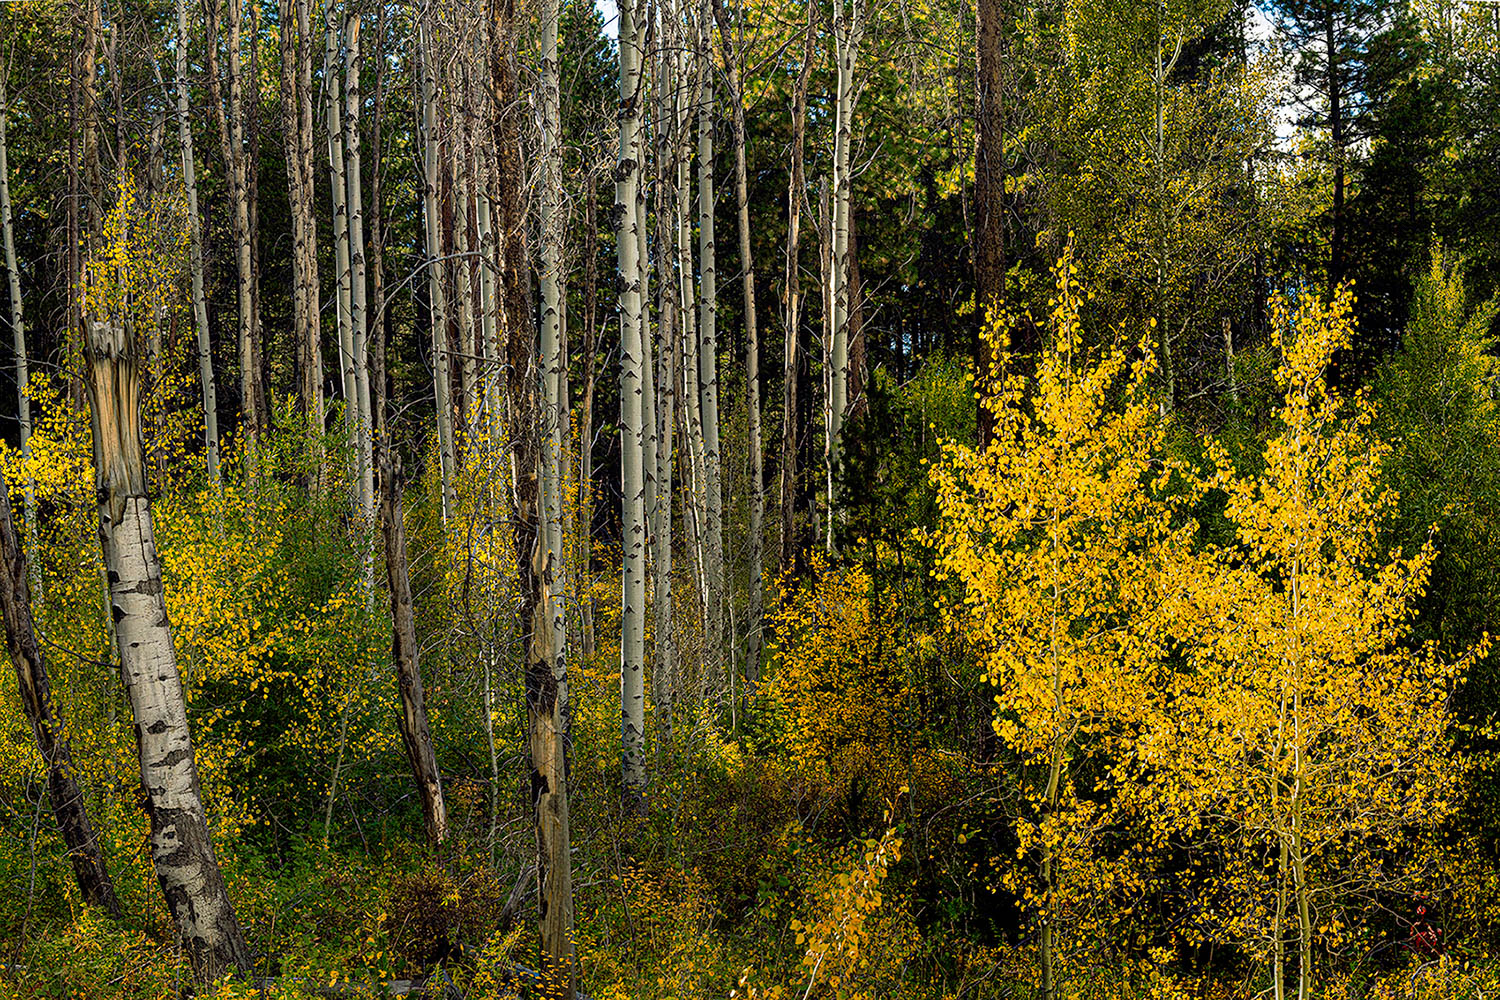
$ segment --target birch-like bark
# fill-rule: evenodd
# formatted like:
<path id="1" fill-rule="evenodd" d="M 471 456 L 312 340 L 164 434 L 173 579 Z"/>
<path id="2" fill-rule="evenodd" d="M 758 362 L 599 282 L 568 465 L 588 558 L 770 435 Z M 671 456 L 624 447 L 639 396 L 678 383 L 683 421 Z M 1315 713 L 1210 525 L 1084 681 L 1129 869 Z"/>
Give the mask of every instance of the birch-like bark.
<path id="1" fill-rule="evenodd" d="M 360 449 L 356 426 L 358 391 L 356 380 L 352 301 L 353 291 L 347 168 L 339 76 L 342 30 L 338 15 L 337 0 L 325 0 L 325 43 L 324 58 L 325 122 L 328 139 L 329 180 L 335 239 L 336 299 L 340 380 L 343 399 L 344 421 L 350 452 L 350 480 L 356 508 L 360 508 L 358 490 L 360 482 Z"/>
<path id="2" fill-rule="evenodd" d="M 653 61 L 656 232 L 657 310 L 654 357 L 655 427 L 654 456 L 656 493 L 652 510 L 653 599 L 655 654 L 653 658 L 652 693 L 658 757 L 673 744 L 675 690 L 677 662 L 672 589 L 674 440 L 680 343 L 677 333 L 678 286 L 674 278 L 675 242 L 671 206 L 675 204 L 675 156 L 671 154 L 673 111 L 668 51 L 673 43 L 668 12 L 658 5 Z"/>
<path id="3" fill-rule="evenodd" d="M 247 448 L 253 453 L 259 437 L 268 425 L 258 345 L 258 322 L 255 251 L 249 159 L 245 150 L 245 107 L 241 48 L 243 15 L 241 0 L 229 0 L 226 50 L 228 75 L 227 140 L 226 158 L 232 182 L 233 230 L 236 243 L 237 293 L 239 313 L 238 336 L 242 430 Z"/>
<path id="4" fill-rule="evenodd" d="M 84 343 L 102 549 L 122 678 L 134 720 L 144 801 L 151 825 L 151 855 L 159 882 L 198 981 L 210 983 L 226 972 L 249 972 L 252 958 L 218 868 L 200 792 L 180 675 L 176 664 L 150 510 L 140 428 L 140 375 L 132 335 L 122 326 L 90 317 Z"/>
<path id="5" fill-rule="evenodd" d="M 47 788 L 51 806 L 84 900 L 118 918 L 120 911 L 114 887 L 76 779 L 64 723 L 53 707 L 47 668 L 36 635 L 31 609 L 29 576 L 30 566 L 27 550 L 15 531 L 8 487 L 5 477 L 0 475 L 0 610 L 3 614 L 8 650 L 16 672 L 21 703 L 31 724 L 38 751 L 47 769 Z"/>
<path id="6" fill-rule="evenodd" d="M 642 112 L 641 25 L 637 19 L 637 0 L 620 0 L 618 152 L 615 197 L 617 264 L 619 274 L 621 439 L 624 551 L 622 570 L 621 696 L 621 765 L 623 805 L 630 813 L 642 811 L 647 780 L 644 750 L 644 697 L 647 529 L 644 460 L 643 384 L 645 380 L 641 292 L 638 195 L 640 180 L 640 136 Z"/>
<path id="7" fill-rule="evenodd" d="M 314 46 L 310 8 L 311 0 L 293 0 L 297 22 L 297 44 L 296 48 L 298 121 L 297 138 L 298 171 L 302 179 L 303 197 L 301 202 L 303 242 L 298 278 L 304 286 L 303 299 L 306 315 L 300 331 L 305 340 L 303 351 L 306 370 L 303 374 L 303 391 L 306 395 L 310 422 L 314 431 L 320 435 L 325 430 L 326 412 L 321 335 L 321 310 L 315 189 L 314 128 L 315 121 L 312 70 Z M 317 456 L 320 483 L 324 474 L 322 451 Z"/>
<path id="8" fill-rule="evenodd" d="M 692 230 L 692 209 L 693 103 L 700 90 L 688 73 L 702 68 L 688 56 L 687 34 L 683 35 L 671 58 L 676 101 L 675 128 L 676 202 L 674 209 L 678 261 L 679 299 L 678 311 L 683 348 L 682 381 L 679 412 L 683 427 L 686 490 L 685 521 L 700 619 L 705 625 L 709 622 L 705 540 L 707 492 L 706 488 L 704 436 L 701 403 L 701 349 L 697 319 Z M 674 4 L 669 9 L 669 17 L 680 30 L 687 31 L 676 18 L 679 12 Z M 680 12 L 690 21 L 691 13 L 685 10 Z M 705 674 L 699 681 L 710 680 Z"/>
<path id="9" fill-rule="evenodd" d="M 558 598 L 545 552 L 546 512 L 540 496 L 542 417 L 539 395 L 542 381 L 528 296 L 528 271 L 520 141 L 520 104 L 517 93 L 515 0 L 488 0 L 492 26 L 491 92 L 495 101 L 495 142 L 500 227 L 504 251 L 502 278 L 507 339 L 507 392 L 512 431 L 511 454 L 515 507 L 513 533 L 521 597 L 532 799 L 538 855 L 539 935 L 542 975 L 555 986 L 560 1000 L 574 1000 L 578 974 L 573 935 L 574 920 L 567 781 L 569 704 L 565 650 L 551 644 Z"/>
<path id="10" fill-rule="evenodd" d="M 18 444 L 23 462 L 27 462 L 30 456 L 31 418 L 28 355 L 23 308 L 22 289 L 14 236 L 14 228 L 8 169 L 8 93 L 6 85 L 9 68 L 8 62 L 0 71 L 0 227 L 3 231 L 5 262 L 7 272 L 17 397 Z M 34 549 L 36 542 L 36 520 L 34 479 L 28 470 L 22 507 L 28 549 Z"/>
<path id="11" fill-rule="evenodd" d="M 730 91 L 735 162 L 736 201 L 746 345 L 747 443 L 749 477 L 749 525 L 747 582 L 748 616 L 745 639 L 746 701 L 753 699 L 759 679 L 763 629 L 763 580 L 764 482 L 761 415 L 760 355 L 755 286 L 756 278 L 751 239 L 746 148 L 746 126 L 742 78 L 743 42 L 731 43 L 732 29 L 722 0 L 713 0 Z"/>
<path id="12" fill-rule="evenodd" d="M 592 592 L 584 583 L 592 576 L 593 461 L 592 450 L 597 341 L 597 259 L 598 255 L 597 192 L 595 173 L 588 173 L 585 202 L 584 323 L 582 348 L 583 382 L 579 410 L 578 496 L 580 532 L 577 565 L 579 583 L 580 653 L 586 661 L 594 654 L 594 602 Z"/>
<path id="13" fill-rule="evenodd" d="M 419 659 L 405 541 L 399 464 L 387 462 L 381 472 L 381 525 L 393 621 L 393 654 L 401 706 L 398 722 L 403 742 L 422 805 L 427 840 L 433 847 L 445 841 L 448 834 L 448 822 L 440 775 L 428 723 Z"/>
<path id="14" fill-rule="evenodd" d="M 704 548 L 707 618 L 705 624 L 707 659 L 716 678 L 723 673 L 725 656 L 725 580 L 722 515 L 723 500 L 720 449 L 717 359 L 717 305 L 714 170 L 714 75 L 711 60 L 712 15 L 709 0 L 703 0 L 699 13 L 697 121 L 698 131 L 697 164 L 698 175 L 699 285 L 699 407 L 703 436 Z"/>
<path id="15" fill-rule="evenodd" d="M 355 448 L 358 478 L 356 484 L 357 509 L 364 525 L 373 527 L 374 501 L 371 395 L 369 382 L 367 288 L 360 127 L 362 106 L 360 81 L 362 62 L 360 43 L 361 15 L 357 7 L 352 6 L 345 25 L 345 141 L 348 226 L 351 345 L 355 395 L 347 406 L 352 412 L 351 445 Z"/>
<path id="16" fill-rule="evenodd" d="M 788 194 L 788 232 L 786 248 L 782 435 L 780 445 L 780 523 L 779 574 L 788 575 L 799 569 L 802 556 L 795 525 L 798 466 L 798 426 L 800 418 L 798 383 L 802 361 L 798 350 L 801 322 L 800 262 L 799 257 L 802 204 L 806 195 L 804 168 L 807 98 L 814 51 L 814 9 L 810 4 L 801 64 L 794 88 L 791 116 L 792 136 Z"/>
<path id="17" fill-rule="evenodd" d="M 839 0 L 833 24 L 837 63 L 837 80 L 832 188 L 832 222 L 831 273 L 833 306 L 828 441 L 828 510 L 827 549 L 833 551 L 836 520 L 835 480 L 841 457 L 842 428 L 848 409 L 850 289 L 850 225 L 852 124 L 858 97 L 855 68 L 866 25 L 866 0 Z"/>
<path id="18" fill-rule="evenodd" d="M 440 148 L 436 132 L 437 102 L 433 29 L 426 16 L 419 24 L 419 46 L 422 80 L 422 137 L 424 157 L 424 210 L 426 261 L 430 303 L 432 348 L 443 518 L 445 524 L 455 509 L 454 481 L 456 457 L 451 399 L 451 359 L 448 347 L 446 294 L 439 259 L 441 252 L 441 222 L 438 203 Z"/>

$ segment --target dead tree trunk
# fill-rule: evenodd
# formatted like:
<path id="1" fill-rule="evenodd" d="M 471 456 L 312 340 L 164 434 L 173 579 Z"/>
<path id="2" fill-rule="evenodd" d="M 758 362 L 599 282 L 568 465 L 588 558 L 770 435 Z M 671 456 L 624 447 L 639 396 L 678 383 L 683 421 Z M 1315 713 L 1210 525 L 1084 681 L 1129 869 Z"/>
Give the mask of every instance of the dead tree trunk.
<path id="1" fill-rule="evenodd" d="M 514 0 L 488 0 L 492 26 L 491 79 L 494 102 L 500 237 L 503 249 L 502 283 L 507 336 L 507 395 L 513 435 L 511 455 L 515 510 L 513 534 L 520 586 L 532 800 L 538 856 L 539 935 L 544 975 L 562 1000 L 573 1000 L 577 989 L 567 776 L 568 685 L 564 650 L 552 647 L 556 594 L 546 556 L 544 511 L 540 496 L 542 429 L 540 365 L 528 296 L 528 271 L 520 141 L 521 107 L 517 91 L 516 47 L 518 26 Z"/>
<path id="2" fill-rule="evenodd" d="M 28 554 L 15 530 L 6 477 L 0 475 L 0 603 L 11 661 L 15 667 L 22 704 L 33 730 L 37 746 L 47 770 L 48 795 L 84 900 L 118 917 L 121 910 L 73 770 L 70 747 L 62 720 L 54 713 L 47 670 L 36 636 L 31 610 Z"/>
<path id="3" fill-rule="evenodd" d="M 382 461 L 380 480 L 382 485 L 380 516 L 393 621 L 393 656 L 401 705 L 399 728 L 422 805 L 427 839 L 433 847 L 447 839 L 448 822 L 440 775 L 427 717 L 419 662 L 405 540 L 399 464 Z"/>

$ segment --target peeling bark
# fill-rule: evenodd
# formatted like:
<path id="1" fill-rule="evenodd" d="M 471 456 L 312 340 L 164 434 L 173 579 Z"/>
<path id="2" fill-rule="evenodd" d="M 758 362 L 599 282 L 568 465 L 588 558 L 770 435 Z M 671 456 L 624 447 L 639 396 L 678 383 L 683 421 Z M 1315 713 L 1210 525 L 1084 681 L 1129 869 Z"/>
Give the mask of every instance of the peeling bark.
<path id="1" fill-rule="evenodd" d="M 201 797 L 181 680 L 175 659 L 147 490 L 140 426 L 140 376 L 132 335 L 119 324 L 91 319 L 84 342 L 102 547 L 121 673 L 134 720 L 145 806 L 151 825 L 151 856 L 160 885 L 198 982 L 212 982 L 227 972 L 249 972 L 252 957 L 218 867 Z"/>

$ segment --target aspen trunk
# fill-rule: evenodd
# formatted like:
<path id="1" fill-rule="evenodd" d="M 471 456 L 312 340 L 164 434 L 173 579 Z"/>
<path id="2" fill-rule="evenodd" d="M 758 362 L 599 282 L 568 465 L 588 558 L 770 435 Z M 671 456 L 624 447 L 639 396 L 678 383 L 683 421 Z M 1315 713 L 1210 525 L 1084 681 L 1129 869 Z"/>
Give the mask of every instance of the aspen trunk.
<path id="1" fill-rule="evenodd" d="M 31 610 L 28 554 L 15 530 L 6 478 L 0 475 L 0 609 L 3 613 L 8 650 L 15 669 L 22 705 L 31 724 L 37 747 L 47 770 L 47 789 L 52 808 L 84 900 L 118 918 L 120 911 L 113 885 L 74 773 L 69 742 L 62 719 L 54 711 L 47 668 L 37 640 Z"/>
<path id="2" fill-rule="evenodd" d="M 310 421 L 314 431 L 320 435 L 326 428 L 326 408 L 321 337 L 321 309 L 315 191 L 314 128 L 314 104 L 312 73 L 314 37 L 311 23 L 310 0 L 293 0 L 297 22 L 297 44 L 295 54 L 297 67 L 298 157 L 303 196 L 301 202 L 302 252 L 296 278 L 304 285 L 303 301 L 306 312 L 300 332 L 305 341 L 303 356 L 306 366 L 302 379 Z M 317 458 L 320 482 L 325 474 L 321 450 Z"/>
<path id="3" fill-rule="evenodd" d="M 30 459 L 31 422 L 28 355 L 23 310 L 22 288 L 15 245 L 13 216 L 9 182 L 7 125 L 9 109 L 6 84 L 9 68 L 8 63 L 0 72 L 0 226 L 3 230 L 4 251 L 8 282 L 17 397 L 18 442 L 23 462 Z M 36 517 L 34 480 L 28 471 L 23 502 L 24 527 L 28 548 L 34 548 L 36 541 Z"/>
<path id="4" fill-rule="evenodd" d="M 132 337 L 123 327 L 107 321 L 89 322 L 85 346 L 101 539 L 122 676 L 135 724 L 145 805 L 151 824 L 151 854 L 160 885 L 199 982 L 211 982 L 227 971 L 249 972 L 252 958 L 218 867 L 201 798 L 183 692 L 175 659 L 149 505 L 139 419 L 140 377 Z"/>
<path id="5" fill-rule="evenodd" d="M 699 69 L 696 61 L 689 62 L 685 36 L 677 46 L 672 62 L 676 102 L 676 189 L 675 215 L 679 289 L 678 317 L 683 349 L 679 413 L 683 426 L 685 498 L 684 516 L 696 596 L 706 644 L 710 640 L 705 542 L 707 492 L 705 481 L 705 458 L 701 384 L 701 345 L 697 320 L 692 231 L 692 179 L 691 164 L 694 148 L 691 132 L 693 101 L 699 90 L 688 77 L 688 68 Z M 676 23 L 678 11 L 674 3 L 667 16 Z"/>
<path id="6" fill-rule="evenodd" d="M 456 457 L 451 399 L 451 362 L 447 338 L 447 306 L 442 270 L 439 261 L 441 253 L 441 221 L 439 216 L 438 191 L 440 164 L 440 149 L 436 133 L 437 97 L 433 62 L 435 58 L 433 29 L 425 16 L 419 24 L 422 83 L 422 121 L 424 160 L 424 219 L 431 320 L 432 349 L 443 515 L 445 523 L 455 508 L 454 484 Z"/>
<path id="7" fill-rule="evenodd" d="M 865 28 L 866 0 L 851 0 L 851 6 L 846 8 L 844 0 L 839 0 L 834 23 L 834 32 L 837 57 L 837 84 L 832 185 L 832 244 L 831 249 L 832 309 L 832 330 L 828 449 L 828 550 L 832 551 L 837 520 L 835 486 L 840 461 L 843 423 L 848 410 L 850 289 L 850 226 L 852 121 L 858 97 L 855 68 Z"/>
<path id="8" fill-rule="evenodd" d="M 358 491 L 361 479 L 359 465 L 361 453 L 357 430 L 358 413 L 352 302 L 353 292 L 347 169 L 343 118 L 338 81 L 342 32 L 338 18 L 336 0 L 325 0 L 325 43 L 324 58 L 325 122 L 328 139 L 329 180 L 335 239 L 336 301 L 340 380 L 344 411 L 344 423 L 350 451 L 350 480 L 356 509 L 360 508 Z"/>
<path id="9" fill-rule="evenodd" d="M 525 218 L 521 201 L 520 109 L 516 79 L 517 20 L 513 0 L 488 0 L 492 26 L 491 90 L 496 103 L 495 142 L 501 230 L 504 250 L 502 278 L 507 335 L 507 387 L 512 433 L 511 459 L 515 501 L 513 528 L 521 602 L 532 797 L 538 855 L 539 937 L 544 975 L 562 1000 L 574 1000 L 578 974 L 573 937 L 573 910 L 567 777 L 568 682 L 564 650 L 552 646 L 556 594 L 545 552 L 545 509 L 540 497 L 541 451 L 540 373 L 528 297 Z"/>
<path id="10" fill-rule="evenodd" d="M 393 621 L 393 654 L 401 706 L 399 725 L 403 742 L 422 804 L 427 839 L 430 845 L 439 845 L 447 839 L 448 822 L 439 769 L 434 751 L 426 712 L 408 571 L 399 466 L 388 463 L 381 470 L 381 524 Z"/>
<path id="11" fill-rule="evenodd" d="M 714 0 L 730 91 L 735 162 L 736 200 L 746 346 L 747 442 L 749 478 L 749 529 L 747 586 L 748 608 L 745 650 L 747 701 L 753 699 L 759 679 L 763 629 L 763 580 L 764 482 L 761 418 L 760 353 L 755 283 L 756 279 L 751 238 L 746 151 L 746 126 L 742 78 L 743 42 L 730 43 L 731 27 L 722 0 Z"/>
<path id="12" fill-rule="evenodd" d="M 592 592 L 586 592 L 585 587 L 592 574 L 593 464 L 592 447 L 597 341 L 597 273 L 598 241 L 596 177 L 592 171 L 588 174 L 585 204 L 584 323 L 582 351 L 583 383 L 579 409 L 578 501 L 580 526 L 578 567 L 580 604 L 580 653 L 586 661 L 594 654 L 594 604 Z"/>
<path id="13" fill-rule="evenodd" d="M 243 14 L 240 0 L 228 0 L 227 67 L 228 71 L 227 146 L 226 156 L 232 181 L 233 229 L 236 246 L 238 308 L 240 313 L 238 328 L 238 353 L 240 369 L 241 417 L 246 447 L 253 452 L 257 440 L 268 424 L 258 341 L 258 318 L 252 196 L 249 159 L 245 150 L 245 107 L 241 51 Z"/>
<path id="14" fill-rule="evenodd" d="M 356 7 L 350 11 L 345 28 L 345 136 L 349 258 L 350 316 L 354 396 L 346 405 L 352 410 L 351 445 L 355 448 L 358 479 L 356 483 L 357 510 L 366 529 L 373 525 L 374 503 L 371 397 L 369 381 L 367 291 L 360 125 L 362 104 L 360 79 L 362 64 L 360 43 L 361 15 Z"/>
<path id="15" fill-rule="evenodd" d="M 637 230 L 644 224 L 638 209 L 642 81 L 640 60 L 642 27 L 637 21 L 636 0 L 622 0 L 620 6 L 618 159 L 615 196 L 617 263 L 619 273 L 621 440 L 624 552 L 622 570 L 621 699 L 621 759 L 622 795 L 627 812 L 642 812 L 646 785 L 644 745 L 644 694 L 647 540 L 643 392 L 645 377 L 642 318 L 640 245 Z"/>
<path id="16" fill-rule="evenodd" d="M 722 483 L 720 449 L 717 360 L 717 306 L 714 171 L 714 92 L 710 50 L 712 22 L 709 0 L 704 0 L 699 14 L 698 67 L 700 85 L 697 97 L 698 150 L 699 288 L 699 333 L 698 374 L 702 433 L 704 510 L 704 546 L 707 616 L 705 631 L 708 659 L 717 681 L 724 671 L 725 587 L 722 517 Z"/>
<path id="17" fill-rule="evenodd" d="M 680 341 L 677 331 L 677 286 L 674 280 L 674 244 L 670 205 L 675 204 L 675 167 L 667 150 L 671 140 L 672 101 L 666 53 L 670 44 L 667 16 L 658 8 L 659 26 L 653 54 L 656 158 L 655 162 L 657 309 L 654 356 L 655 418 L 654 464 L 656 493 L 652 511 L 653 596 L 655 655 L 653 659 L 652 690 L 658 761 L 673 743 L 675 678 L 677 672 L 672 577 L 673 559 L 674 437 L 677 398 L 676 387 L 680 362 Z"/>
<path id="18" fill-rule="evenodd" d="M 792 113 L 792 156 L 788 190 L 788 228 L 785 275 L 783 406 L 780 452 L 780 530 L 779 574 L 787 575 L 799 570 L 802 557 L 795 525 L 798 467 L 800 402 L 798 398 L 798 381 L 802 360 L 799 356 L 800 320 L 800 264 L 799 257 L 801 213 L 806 187 L 804 172 L 807 97 L 814 52 L 814 9 L 810 6 L 805 34 L 802 61 L 795 84 Z"/>

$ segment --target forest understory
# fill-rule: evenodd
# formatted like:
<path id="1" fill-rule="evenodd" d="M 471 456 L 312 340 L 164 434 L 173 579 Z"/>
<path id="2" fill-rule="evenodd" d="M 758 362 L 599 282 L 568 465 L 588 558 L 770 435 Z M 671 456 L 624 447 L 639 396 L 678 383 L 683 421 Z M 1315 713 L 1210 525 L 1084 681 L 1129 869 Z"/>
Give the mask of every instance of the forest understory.
<path id="1" fill-rule="evenodd" d="M 1500 987 L 1500 409 L 1500 4 L 1475 0 L 22 0 L 0 6 L 0 390 L 0 602 L 9 668 L 0 671 L 0 1000 L 400 996 L 620 1000 L 1484 1000 Z"/>

